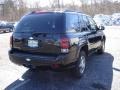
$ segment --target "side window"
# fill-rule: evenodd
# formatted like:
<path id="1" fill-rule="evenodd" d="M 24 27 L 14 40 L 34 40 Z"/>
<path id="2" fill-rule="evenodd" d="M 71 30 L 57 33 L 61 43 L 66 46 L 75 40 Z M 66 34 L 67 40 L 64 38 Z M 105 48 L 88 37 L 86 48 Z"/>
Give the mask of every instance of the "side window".
<path id="1" fill-rule="evenodd" d="M 82 15 L 83 23 L 84 31 L 89 31 L 88 26 L 89 22 L 86 16 L 84 15 Z"/>
<path id="2" fill-rule="evenodd" d="M 83 18 L 81 14 L 79 16 L 79 31 L 81 32 L 85 31 L 84 26 Z"/>
<path id="3" fill-rule="evenodd" d="M 67 32 L 78 32 L 79 30 L 78 16 L 77 14 L 66 14 L 66 26 Z"/>
<path id="4" fill-rule="evenodd" d="M 94 20 L 90 17 L 87 17 L 89 21 L 88 29 L 89 28 L 91 30 L 96 31 L 96 24 Z"/>
<path id="5" fill-rule="evenodd" d="M 87 25 L 88 26 L 89 25 L 89 21 L 87 17 L 88 16 L 83 15 L 83 20 L 86 26 Z"/>

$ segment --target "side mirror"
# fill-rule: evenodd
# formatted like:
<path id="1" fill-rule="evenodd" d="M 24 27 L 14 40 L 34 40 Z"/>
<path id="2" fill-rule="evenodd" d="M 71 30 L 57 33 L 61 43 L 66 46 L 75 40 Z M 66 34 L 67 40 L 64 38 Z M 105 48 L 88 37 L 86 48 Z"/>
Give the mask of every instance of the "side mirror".
<path id="1" fill-rule="evenodd" d="M 98 26 L 99 30 L 105 30 L 105 27 L 103 25 L 99 25 L 101 26 Z"/>

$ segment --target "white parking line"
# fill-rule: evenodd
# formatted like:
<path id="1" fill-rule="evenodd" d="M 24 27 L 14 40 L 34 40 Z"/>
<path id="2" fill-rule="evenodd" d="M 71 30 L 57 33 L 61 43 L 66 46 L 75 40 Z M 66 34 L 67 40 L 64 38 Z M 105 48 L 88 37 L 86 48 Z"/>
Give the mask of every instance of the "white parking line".
<path id="1" fill-rule="evenodd" d="M 18 90 L 16 89 L 22 86 L 30 81 L 30 79 L 27 80 L 17 85 L 10 90 Z"/>

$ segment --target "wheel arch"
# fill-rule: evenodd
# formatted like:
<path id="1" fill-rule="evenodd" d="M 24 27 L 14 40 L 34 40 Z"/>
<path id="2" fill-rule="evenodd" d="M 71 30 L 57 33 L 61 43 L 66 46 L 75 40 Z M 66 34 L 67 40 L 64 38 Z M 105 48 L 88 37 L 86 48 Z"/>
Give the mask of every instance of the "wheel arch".
<path id="1" fill-rule="evenodd" d="M 85 51 L 87 57 L 89 52 L 88 49 L 88 45 L 86 44 L 82 45 L 78 50 L 77 57 L 79 57 L 80 53 L 82 50 Z"/>
<path id="2" fill-rule="evenodd" d="M 81 50 L 85 51 L 85 52 L 88 57 L 88 45 L 83 45 L 85 46 L 81 47 L 80 51 L 83 51 Z"/>

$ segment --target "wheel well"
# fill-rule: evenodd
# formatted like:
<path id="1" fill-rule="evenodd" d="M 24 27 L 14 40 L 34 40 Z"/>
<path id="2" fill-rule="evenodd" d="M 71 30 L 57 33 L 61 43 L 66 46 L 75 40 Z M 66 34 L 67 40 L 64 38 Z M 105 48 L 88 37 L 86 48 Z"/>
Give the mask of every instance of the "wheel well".
<path id="1" fill-rule="evenodd" d="M 86 45 L 84 46 L 80 49 L 80 51 L 84 50 L 82 51 L 86 51 L 85 52 L 88 57 L 88 46 Z"/>

